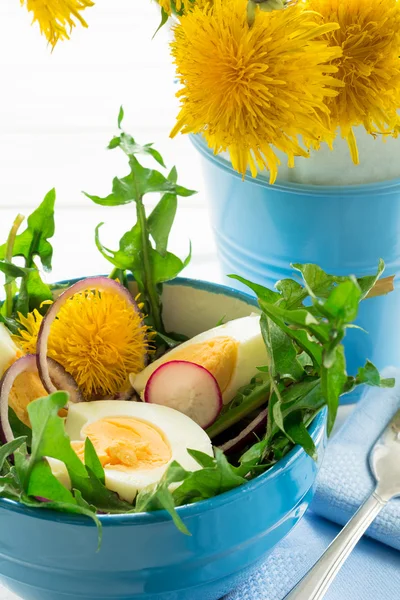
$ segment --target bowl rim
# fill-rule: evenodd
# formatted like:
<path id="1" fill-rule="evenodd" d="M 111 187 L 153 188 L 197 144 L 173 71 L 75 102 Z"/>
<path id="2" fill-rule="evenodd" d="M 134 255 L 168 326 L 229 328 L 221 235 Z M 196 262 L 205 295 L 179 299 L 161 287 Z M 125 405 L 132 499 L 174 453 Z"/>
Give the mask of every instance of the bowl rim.
<path id="1" fill-rule="evenodd" d="M 250 493 L 267 482 L 276 478 L 284 471 L 292 466 L 301 456 L 306 454 L 302 447 L 296 444 L 286 456 L 267 471 L 242 485 L 212 498 L 181 506 L 176 509 L 182 519 L 189 518 L 232 502 L 240 495 Z M 0 498 L 0 508 L 31 517 L 62 523 L 86 526 L 94 526 L 93 522 L 85 516 L 59 512 L 44 508 L 29 507 L 15 500 Z M 163 510 L 149 512 L 97 515 L 103 526 L 137 526 L 149 523 L 172 522 L 169 513 Z M 257 299 L 249 294 L 221 284 L 195 279 L 178 277 L 164 285 L 176 286 L 181 285 L 227 296 L 242 300 L 248 305 L 258 307 Z M 325 431 L 327 411 L 325 406 L 314 418 L 308 430 L 316 446 L 322 441 Z M 70 283 L 70 285 L 84 277 L 56 282 L 60 284 Z"/>
<path id="2" fill-rule="evenodd" d="M 222 156 L 214 153 L 207 145 L 201 134 L 189 134 L 189 138 L 197 150 L 209 161 L 230 174 L 242 181 L 256 185 L 263 188 L 269 188 L 295 194 L 308 194 L 312 196 L 363 196 L 369 193 L 378 192 L 382 195 L 391 194 L 396 188 L 400 188 L 400 178 L 396 178 L 384 181 L 362 184 L 332 185 L 323 186 L 325 185 L 306 184 L 281 180 L 278 178 L 274 184 L 270 184 L 268 179 L 263 172 L 259 173 L 255 179 L 247 171 L 244 176 L 233 169 L 231 163 Z"/>

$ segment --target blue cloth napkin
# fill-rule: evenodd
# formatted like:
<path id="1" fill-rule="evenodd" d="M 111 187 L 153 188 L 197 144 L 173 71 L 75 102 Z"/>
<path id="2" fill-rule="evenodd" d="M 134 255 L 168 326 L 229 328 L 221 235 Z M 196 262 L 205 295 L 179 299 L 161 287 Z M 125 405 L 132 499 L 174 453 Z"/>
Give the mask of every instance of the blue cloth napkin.
<path id="1" fill-rule="evenodd" d="M 396 377 L 396 386 L 392 389 L 368 388 L 365 394 L 354 411 L 337 434 L 328 445 L 322 467 L 318 479 L 318 487 L 311 509 L 319 515 L 342 525 L 346 524 L 360 506 L 373 490 L 375 485 L 369 468 L 368 457 L 372 447 L 396 411 L 400 409 L 400 369 L 388 368 L 383 371 L 383 377 Z M 400 498 L 391 501 L 377 518 L 366 534 L 400 551 Z"/>
<path id="2" fill-rule="evenodd" d="M 371 449 L 392 416 L 400 407 L 400 369 L 389 368 L 384 371 L 384 377 L 395 377 L 397 381 L 395 389 L 385 389 L 369 388 L 344 425 L 329 443 L 319 477 L 316 495 L 310 510 L 289 536 L 280 543 L 259 570 L 244 584 L 227 596 L 224 600 L 282 600 L 285 596 L 321 555 L 341 529 L 336 523 L 345 524 L 359 507 L 373 489 L 374 485 L 368 466 L 368 456 Z M 385 509 L 367 534 L 380 542 L 363 537 L 346 563 L 326 596 L 326 600 L 397 600 L 400 596 L 400 554 L 395 548 L 400 549 L 400 500 L 393 500 Z"/>

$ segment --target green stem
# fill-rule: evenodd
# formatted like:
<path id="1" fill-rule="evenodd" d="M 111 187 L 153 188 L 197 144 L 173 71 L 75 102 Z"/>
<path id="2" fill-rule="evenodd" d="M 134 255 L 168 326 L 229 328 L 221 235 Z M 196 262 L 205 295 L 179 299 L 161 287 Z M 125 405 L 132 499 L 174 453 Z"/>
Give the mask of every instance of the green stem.
<path id="1" fill-rule="evenodd" d="M 7 241 L 6 246 L 5 260 L 10 263 L 12 262 L 14 246 L 17 233 L 19 228 L 24 220 L 25 216 L 18 214 L 9 233 Z M 14 286 L 13 281 L 9 282 L 7 281 L 5 285 L 6 303 L 6 315 L 9 319 L 12 315 L 14 294 L 13 291 Z"/>
<path id="2" fill-rule="evenodd" d="M 136 200 L 137 218 L 140 227 L 142 240 L 143 266 L 144 271 L 143 284 L 147 294 L 151 313 L 156 331 L 160 333 L 165 333 L 161 315 L 161 310 L 159 298 L 152 276 L 152 269 L 150 253 L 150 242 L 147 227 L 147 220 L 142 196 L 138 196 Z"/>
<path id="3" fill-rule="evenodd" d="M 207 429 L 207 433 L 211 439 L 215 437 L 240 421 L 249 414 L 266 403 L 268 399 L 270 390 L 270 383 L 269 381 L 255 390 L 249 395 L 243 403 L 224 414 L 212 425 Z"/>

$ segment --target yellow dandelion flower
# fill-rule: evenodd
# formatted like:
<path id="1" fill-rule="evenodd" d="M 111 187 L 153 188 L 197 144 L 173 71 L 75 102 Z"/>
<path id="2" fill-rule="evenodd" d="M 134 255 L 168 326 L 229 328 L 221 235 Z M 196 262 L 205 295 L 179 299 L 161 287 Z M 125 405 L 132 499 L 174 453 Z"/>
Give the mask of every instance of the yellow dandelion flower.
<path id="1" fill-rule="evenodd" d="M 327 33 L 324 37 L 333 46 L 339 45 L 344 53 L 331 63 L 338 68 L 338 76 L 345 84 L 337 97 L 328 99 L 328 106 L 331 112 L 331 123 L 334 131 L 340 128 L 342 136 L 348 141 L 353 160 L 357 165 L 359 161 L 356 141 L 352 128 L 362 124 L 369 134 L 373 134 L 378 132 L 397 135 L 399 123 L 397 111 L 400 107 L 400 3 L 396 0 L 320 0 L 306 0 L 305 7 L 322 15 L 325 23 L 336 22 L 340 25 L 340 29 Z"/>
<path id="2" fill-rule="evenodd" d="M 183 86 L 177 95 L 182 103 L 172 137 L 180 131 L 184 133 L 201 133 L 215 153 L 229 151 L 233 167 L 244 175 L 248 165 L 254 177 L 258 169 L 269 168 L 271 184 L 276 180 L 279 162 L 274 149 L 278 149 L 287 154 L 290 167 L 294 164 L 294 155 L 309 156 L 299 143 L 298 136 L 303 135 L 311 144 L 329 138 L 329 116 L 325 101 L 327 97 L 337 96 L 334 88 L 342 84 L 334 78 L 337 68 L 328 63 L 342 54 L 340 48 L 331 46 L 320 39 L 327 26 L 329 31 L 337 29 L 337 24 L 324 25 L 318 16 L 305 11 L 299 6 L 290 6 L 286 9 L 270 12 L 257 12 L 254 24 L 250 27 L 247 21 L 247 0 L 215 0 L 202 9 L 196 7 L 181 19 L 175 30 L 175 38 L 171 45 L 179 79 Z"/>
<path id="3" fill-rule="evenodd" d="M 125 300 L 114 293 L 94 291 L 76 294 L 66 302 L 59 312 L 51 328 L 48 344 L 48 356 L 58 361 L 74 378 L 86 399 L 106 396 L 111 397 L 129 387 L 129 375 L 138 373 L 144 368 L 146 355 L 151 349 L 152 335 L 142 321 L 142 316 L 128 306 Z M 26 352 L 35 353 L 38 334 L 43 317 L 36 310 L 25 317 L 19 315 L 20 322 L 23 327 L 15 338 L 20 347 Z"/>
<path id="4" fill-rule="evenodd" d="M 27 10 L 33 13 L 33 22 L 38 22 L 41 32 L 47 39 L 54 49 L 58 40 L 69 39 L 69 35 L 67 29 L 71 31 L 78 21 L 82 26 L 87 27 L 87 23 L 80 14 L 85 8 L 94 6 L 93 0 L 20 0 L 22 6 L 26 6 Z"/>
<path id="5" fill-rule="evenodd" d="M 191 8 L 193 0 L 176 0 L 173 3 L 172 0 L 158 0 L 158 3 L 168 15 L 172 15 L 172 10 L 173 6 L 177 13 L 180 13 L 181 11 L 186 12 Z"/>

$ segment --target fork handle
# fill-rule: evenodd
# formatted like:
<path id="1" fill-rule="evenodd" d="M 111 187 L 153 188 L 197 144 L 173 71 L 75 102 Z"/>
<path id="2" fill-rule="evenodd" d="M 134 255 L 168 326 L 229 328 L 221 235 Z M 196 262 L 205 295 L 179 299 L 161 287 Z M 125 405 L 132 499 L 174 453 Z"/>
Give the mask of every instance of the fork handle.
<path id="1" fill-rule="evenodd" d="M 322 600 L 340 569 L 351 552 L 357 543 L 371 524 L 387 503 L 387 500 L 383 500 L 380 496 L 377 489 L 366 501 L 333 541 L 322 556 L 290 593 L 286 596 L 284 600 Z"/>

